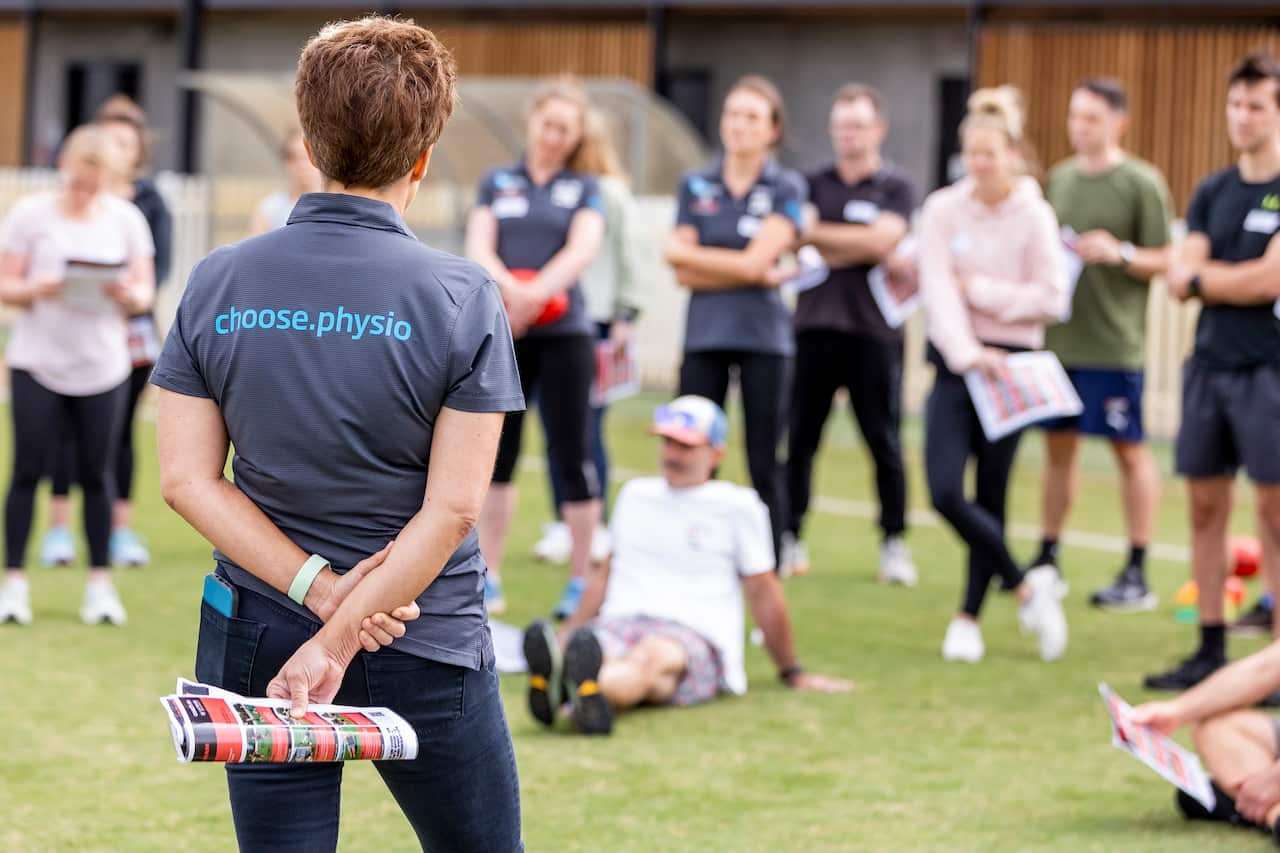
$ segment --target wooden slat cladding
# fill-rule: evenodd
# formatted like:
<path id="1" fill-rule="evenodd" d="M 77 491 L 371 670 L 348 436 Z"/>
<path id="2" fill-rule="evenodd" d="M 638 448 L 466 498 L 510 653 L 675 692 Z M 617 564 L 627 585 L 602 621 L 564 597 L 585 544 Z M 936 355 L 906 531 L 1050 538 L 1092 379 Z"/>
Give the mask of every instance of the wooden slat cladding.
<path id="1" fill-rule="evenodd" d="M 1232 64 L 1243 55 L 1260 47 L 1280 56 L 1280 28 L 1221 26 L 1144 27 L 1133 25 L 1015 24 L 987 26 L 981 34 L 977 83 L 983 86 L 1010 83 L 1021 88 L 1028 102 L 1027 130 L 1042 162 L 1049 165 L 1070 154 L 1066 134 L 1066 108 L 1073 86 L 1086 76 L 1111 76 L 1123 81 L 1129 93 L 1131 118 L 1125 147 L 1158 166 L 1168 179 L 1179 214 L 1184 213 L 1196 183 L 1211 171 L 1228 165 L 1233 157 L 1225 130 L 1225 79 Z"/>
<path id="2" fill-rule="evenodd" d="M 586 76 L 613 76 L 629 79 L 645 87 L 652 85 L 652 52 L 650 30 L 643 21 L 568 22 L 564 23 L 533 20 L 525 22 L 455 22 L 445 20 L 433 25 L 444 42 L 454 51 L 461 73 L 469 75 L 522 75 L 535 76 L 570 73 Z"/>
<path id="3" fill-rule="evenodd" d="M 0 166 L 16 166 L 21 164 L 25 116 L 28 41 L 26 25 L 18 20 L 0 20 Z"/>

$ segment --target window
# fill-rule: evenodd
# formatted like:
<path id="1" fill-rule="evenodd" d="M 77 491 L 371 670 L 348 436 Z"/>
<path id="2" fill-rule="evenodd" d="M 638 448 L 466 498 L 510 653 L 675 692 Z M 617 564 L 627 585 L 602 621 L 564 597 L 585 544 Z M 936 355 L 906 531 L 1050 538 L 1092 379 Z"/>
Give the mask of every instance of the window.
<path id="1" fill-rule="evenodd" d="M 141 66 L 135 62 L 90 61 L 69 63 L 66 69 L 65 106 L 65 127 L 69 130 L 92 120 L 99 106 L 113 94 L 125 94 L 141 104 Z"/>

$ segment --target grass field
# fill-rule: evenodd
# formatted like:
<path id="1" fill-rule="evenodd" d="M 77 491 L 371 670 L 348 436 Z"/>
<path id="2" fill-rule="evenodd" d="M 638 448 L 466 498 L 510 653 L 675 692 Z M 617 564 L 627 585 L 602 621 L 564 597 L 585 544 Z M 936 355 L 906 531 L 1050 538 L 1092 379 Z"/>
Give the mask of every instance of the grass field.
<path id="1" fill-rule="evenodd" d="M 642 711 L 622 718 L 613 738 L 589 740 L 540 730 L 524 712 L 522 678 L 503 679 L 521 775 L 525 839 L 530 851 L 1138 851 L 1267 850 L 1264 836 L 1184 823 L 1173 809 L 1171 788 L 1110 746 L 1108 724 L 1094 686 L 1104 679 L 1133 702 L 1142 700 L 1141 675 L 1187 652 L 1194 633 L 1172 619 L 1172 594 L 1188 573 L 1186 565 L 1157 561 L 1150 567 L 1162 600 L 1156 613 L 1121 617 L 1092 612 L 1082 600 L 1118 568 L 1119 555 L 1067 548 L 1071 649 L 1060 663 L 1042 664 L 1031 639 L 1019 636 L 1012 602 L 993 595 L 984 616 L 988 660 L 976 667 L 942 663 L 938 649 L 961 583 L 961 549 L 945 529 L 921 524 L 910 537 L 923 580 L 913 591 L 875 585 L 877 534 L 864 518 L 817 513 L 808 533 L 815 572 L 786 586 L 803 661 L 809 668 L 853 678 L 858 688 L 846 697 L 799 695 L 779 687 L 765 653 L 749 646 L 750 695 L 686 711 Z M 176 764 L 159 702 L 178 674 L 191 675 L 201 577 L 209 568 L 209 547 L 163 506 L 157 492 L 152 428 L 143 423 L 139 527 L 152 546 L 153 566 L 118 576 L 131 621 L 125 630 L 83 627 L 76 617 L 84 574 L 79 569 L 32 572 L 36 623 L 29 629 L 0 626 L 0 851 L 227 851 L 234 843 L 221 768 Z M 526 556 L 547 515 L 545 485 L 536 465 L 521 474 L 521 505 L 506 573 L 511 622 L 519 624 L 550 609 L 558 593 L 564 569 L 536 564 Z M 369 766 L 347 767 L 340 850 L 356 852 L 417 850 L 412 833 Z M 821 494 L 851 502 L 872 500 L 871 474 L 852 429 L 843 417 L 830 427 L 818 481 Z M 1106 448 L 1089 448 L 1074 529 L 1120 536 L 1124 530 Z M 630 471 L 652 471 L 657 448 L 643 432 L 652 397 L 616 406 L 608 423 L 617 466 Z M 1040 438 L 1034 432 L 1024 442 L 1010 508 L 1016 521 L 1036 522 Z M 1168 480 L 1160 514 L 1159 542 L 1186 544 L 1182 484 Z M 908 428 L 913 507 L 924 507 L 917 424 Z M 724 475 L 743 481 L 740 444 L 735 445 Z M 1252 508 L 1242 494 L 1236 527 L 1249 530 Z M 1258 647 L 1257 642 L 1235 642 L 1237 656 Z M 1162 470 L 1169 471 L 1168 448 L 1159 448 Z M 1016 541 L 1017 553 L 1026 555 L 1033 543 Z"/>

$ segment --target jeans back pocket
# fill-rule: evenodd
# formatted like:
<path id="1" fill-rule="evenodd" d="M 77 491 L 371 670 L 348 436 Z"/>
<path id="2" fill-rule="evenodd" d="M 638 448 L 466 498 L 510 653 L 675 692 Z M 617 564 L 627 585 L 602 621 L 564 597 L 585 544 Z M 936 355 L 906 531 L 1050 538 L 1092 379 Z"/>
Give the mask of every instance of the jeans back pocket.
<path id="1" fill-rule="evenodd" d="M 223 615 L 206 601 L 202 600 L 195 666 L 195 675 L 198 681 L 244 695 L 250 693 L 250 682 L 254 662 L 265 625 L 257 622 Z"/>

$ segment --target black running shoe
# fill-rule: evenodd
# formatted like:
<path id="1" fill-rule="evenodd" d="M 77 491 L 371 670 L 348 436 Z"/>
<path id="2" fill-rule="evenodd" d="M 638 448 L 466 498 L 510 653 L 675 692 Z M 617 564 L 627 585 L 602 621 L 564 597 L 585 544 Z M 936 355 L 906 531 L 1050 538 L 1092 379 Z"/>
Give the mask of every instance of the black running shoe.
<path id="1" fill-rule="evenodd" d="M 599 673 L 603 663 L 603 651 L 593 631 L 588 628 L 580 628 L 571 635 L 565 653 L 564 675 L 567 690 L 572 704 L 573 720 L 582 734 L 609 734 L 613 726 L 613 711 L 601 691 L 598 681 Z"/>
<path id="2" fill-rule="evenodd" d="M 1176 790 L 1176 804 L 1183 817 L 1190 821 L 1203 821 L 1222 822 L 1241 827 L 1254 826 L 1237 811 L 1234 800 L 1226 794 L 1211 780 L 1211 785 L 1215 798 L 1215 807 L 1211 812 L 1199 801 L 1180 789 Z"/>
<path id="3" fill-rule="evenodd" d="M 1135 612 L 1150 611 L 1156 607 L 1157 599 L 1148 587 L 1142 570 L 1135 566 L 1126 566 L 1119 574 L 1111 586 L 1094 592 L 1090 598 L 1090 604 L 1105 610 L 1117 612 Z"/>
<path id="4" fill-rule="evenodd" d="M 555 632 L 547 620 L 535 620 L 524 632 L 523 649 L 530 675 L 528 694 L 528 706 L 533 717 L 545 726 L 553 725 L 557 710 L 564 701 L 562 685 L 562 657 Z"/>
<path id="5" fill-rule="evenodd" d="M 1152 690 L 1183 691 L 1195 686 L 1226 664 L 1224 660 L 1215 660 L 1195 655 L 1181 662 L 1175 669 L 1167 672 L 1149 675 L 1144 680 L 1144 688 Z"/>
<path id="6" fill-rule="evenodd" d="M 1232 623 L 1229 630 L 1233 635 L 1248 636 L 1259 636 L 1271 633 L 1273 622 L 1273 610 L 1260 598 L 1255 605 L 1243 614 Z"/>

